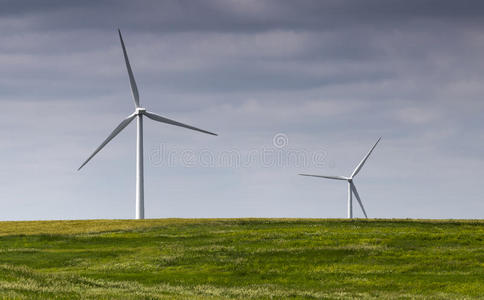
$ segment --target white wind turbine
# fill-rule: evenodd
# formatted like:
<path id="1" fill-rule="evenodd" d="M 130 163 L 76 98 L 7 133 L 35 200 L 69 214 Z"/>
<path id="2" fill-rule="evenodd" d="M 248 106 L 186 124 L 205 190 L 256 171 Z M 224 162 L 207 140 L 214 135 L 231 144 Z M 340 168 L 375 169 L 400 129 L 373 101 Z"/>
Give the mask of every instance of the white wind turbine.
<path id="1" fill-rule="evenodd" d="M 135 111 L 121 122 L 106 139 L 91 155 L 79 168 L 78 171 L 85 165 L 107 144 L 127 126 L 133 119 L 137 118 L 137 142 L 136 165 L 136 219 L 144 219 L 144 198 L 143 153 L 143 115 L 151 119 L 159 122 L 186 128 L 216 136 L 217 134 L 207 131 L 188 125 L 169 119 L 148 111 L 140 106 L 139 95 L 137 87 L 127 54 L 120 30 L 118 29 L 119 36 L 129 77 L 133 97 L 135 106 Z"/>
<path id="2" fill-rule="evenodd" d="M 349 219 L 353 218 L 352 199 L 352 194 L 354 194 L 366 218 L 368 218 L 365 210 L 355 185 L 353 182 L 353 178 L 357 175 L 369 157 L 370 155 L 381 139 L 381 136 L 367 154 L 357 166 L 353 172 L 349 177 L 341 176 L 329 176 L 321 175 L 299 174 L 300 176 L 306 176 L 331 179 L 340 180 L 346 180 L 348 183 L 348 206 L 347 210 L 348 210 L 347 214 Z"/>

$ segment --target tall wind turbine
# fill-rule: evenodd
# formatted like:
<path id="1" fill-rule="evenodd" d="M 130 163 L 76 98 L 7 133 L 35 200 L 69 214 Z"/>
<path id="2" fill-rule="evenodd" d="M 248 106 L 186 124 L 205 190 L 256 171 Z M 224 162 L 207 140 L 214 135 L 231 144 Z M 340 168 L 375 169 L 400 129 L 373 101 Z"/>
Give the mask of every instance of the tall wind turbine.
<path id="1" fill-rule="evenodd" d="M 366 218 L 368 218 L 360 197 L 357 191 L 355 184 L 353 183 L 353 179 L 359 172 L 381 139 L 381 136 L 367 154 L 357 166 L 353 172 L 349 177 L 341 176 L 332 176 L 320 175 L 298 174 L 302 176 L 306 176 L 322 178 L 338 180 L 346 180 L 348 183 L 348 203 L 347 214 L 349 219 L 353 218 L 352 199 L 352 194 L 354 194 Z"/>
<path id="2" fill-rule="evenodd" d="M 134 98 L 135 111 L 121 122 L 104 141 L 79 168 L 78 171 L 85 165 L 107 144 L 125 128 L 133 119 L 137 118 L 137 142 L 136 165 L 136 219 L 144 219 L 144 186 L 143 153 L 143 115 L 155 121 L 172 125 L 182 127 L 216 136 L 217 134 L 175 121 L 148 111 L 144 108 L 140 106 L 139 95 L 138 90 L 130 64 L 124 42 L 120 30 L 118 29 L 119 36 L 123 52 L 132 92 L 133 100 Z"/>

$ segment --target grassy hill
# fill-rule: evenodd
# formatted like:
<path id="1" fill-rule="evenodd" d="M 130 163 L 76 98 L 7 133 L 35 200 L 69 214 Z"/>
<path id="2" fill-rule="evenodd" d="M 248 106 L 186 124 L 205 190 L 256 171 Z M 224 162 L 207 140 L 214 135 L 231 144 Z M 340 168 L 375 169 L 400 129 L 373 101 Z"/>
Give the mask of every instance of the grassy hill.
<path id="1" fill-rule="evenodd" d="M 233 298 L 248 299 L 293 298 L 298 299 L 397 298 L 472 299 L 482 298 L 484 294 L 484 221 L 336 220 L 283 219 L 164 219 L 139 221 L 128 220 L 0 222 L 0 298 L 74 298 L 159 299 L 218 299 Z"/>

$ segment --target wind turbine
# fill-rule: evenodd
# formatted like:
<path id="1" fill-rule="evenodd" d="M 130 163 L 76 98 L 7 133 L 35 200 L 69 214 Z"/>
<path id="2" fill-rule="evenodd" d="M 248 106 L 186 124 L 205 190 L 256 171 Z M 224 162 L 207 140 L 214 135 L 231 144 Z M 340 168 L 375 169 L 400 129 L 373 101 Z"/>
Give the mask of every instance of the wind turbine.
<path id="1" fill-rule="evenodd" d="M 144 186 L 143 153 L 143 115 L 155 121 L 172 125 L 182 127 L 216 136 L 217 134 L 175 121 L 148 111 L 144 108 L 140 106 L 139 95 L 138 90 L 130 64 L 124 42 L 120 31 L 118 28 L 118 32 L 122 48 L 126 65 L 135 106 L 135 111 L 123 120 L 104 141 L 79 168 L 78 171 L 85 165 L 107 144 L 123 130 L 133 119 L 137 118 L 137 142 L 136 165 L 136 219 L 144 219 Z"/>
<path id="2" fill-rule="evenodd" d="M 368 218 L 360 197 L 357 191 L 355 184 L 353 183 L 353 179 L 359 172 L 381 139 L 381 136 L 367 154 L 357 166 L 353 172 L 349 177 L 341 176 L 332 176 L 320 175 L 298 174 L 302 176 L 306 176 L 322 178 L 338 180 L 346 180 L 348 183 L 348 206 L 347 210 L 348 218 L 351 219 L 353 218 L 352 199 L 352 194 L 354 194 L 366 218 Z"/>

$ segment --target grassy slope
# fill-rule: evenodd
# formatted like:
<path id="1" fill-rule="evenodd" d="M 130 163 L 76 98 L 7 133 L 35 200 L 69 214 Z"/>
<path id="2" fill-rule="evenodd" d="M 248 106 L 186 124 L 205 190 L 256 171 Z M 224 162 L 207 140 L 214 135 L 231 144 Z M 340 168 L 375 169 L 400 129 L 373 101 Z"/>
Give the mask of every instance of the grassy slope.
<path id="1" fill-rule="evenodd" d="M 45 298 L 184 298 L 216 299 L 225 298 L 332 298 L 440 298 L 444 299 L 477 298 L 484 294 L 484 221 L 356 221 L 334 220 L 262 219 L 167 220 L 128 221 L 112 220 L 78 221 L 0 222 L 0 297 Z"/>

